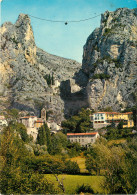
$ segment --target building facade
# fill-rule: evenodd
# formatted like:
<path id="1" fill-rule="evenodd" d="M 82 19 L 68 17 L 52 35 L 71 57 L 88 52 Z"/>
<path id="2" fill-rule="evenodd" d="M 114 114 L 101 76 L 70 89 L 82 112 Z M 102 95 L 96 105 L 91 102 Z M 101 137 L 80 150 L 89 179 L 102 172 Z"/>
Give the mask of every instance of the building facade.
<path id="1" fill-rule="evenodd" d="M 93 144 L 93 142 L 94 144 L 96 140 L 99 136 L 98 132 L 95 132 L 91 133 L 67 133 L 67 137 L 70 142 L 76 142 L 80 143 L 81 147 L 82 146 L 88 147 L 88 146 Z"/>
<path id="2" fill-rule="evenodd" d="M 4 116 L 0 116 L 0 125 L 1 127 L 5 126 L 9 126 L 8 125 L 7 121 Z"/>
<path id="3" fill-rule="evenodd" d="M 41 118 L 39 120 L 38 118 L 36 122 L 35 120 L 34 127 L 38 129 L 39 128 L 44 125 L 45 120 L 44 122 Z"/>
<path id="4" fill-rule="evenodd" d="M 26 117 L 21 117 L 20 120 L 20 122 L 24 124 L 26 128 L 34 128 L 35 121 L 37 121 L 37 117 L 35 116 L 24 116 Z"/>
<path id="5" fill-rule="evenodd" d="M 91 117 L 91 121 L 93 122 L 93 128 L 97 129 L 108 126 L 109 125 L 112 123 L 115 123 L 117 126 L 122 120 L 124 124 L 123 127 L 124 128 L 129 127 L 133 127 L 134 125 L 134 123 L 132 119 L 132 114 L 134 113 L 130 112 L 125 113 L 111 112 L 98 112 L 94 113 Z"/>

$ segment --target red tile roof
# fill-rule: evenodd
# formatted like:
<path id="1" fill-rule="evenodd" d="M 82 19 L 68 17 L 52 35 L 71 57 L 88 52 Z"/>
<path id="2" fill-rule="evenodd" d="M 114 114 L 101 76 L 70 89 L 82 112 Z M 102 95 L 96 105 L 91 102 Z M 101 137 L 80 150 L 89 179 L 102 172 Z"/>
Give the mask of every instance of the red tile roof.
<path id="1" fill-rule="evenodd" d="M 67 136 L 74 135 L 95 135 L 99 132 L 95 132 L 91 133 L 67 133 Z"/>
<path id="2" fill-rule="evenodd" d="M 21 119 L 26 118 L 33 118 L 37 116 L 24 116 L 26 117 L 21 117 Z"/>
<path id="3" fill-rule="evenodd" d="M 122 113 L 114 112 L 96 112 L 92 114 L 102 113 L 109 114 L 118 114 L 116 115 L 120 114 L 124 114 L 122 115 L 127 114 L 125 115 L 130 114 L 134 114 L 131 112 Z"/>
<path id="4" fill-rule="evenodd" d="M 44 121 L 38 120 L 36 121 L 34 122 L 36 123 L 44 123 Z"/>

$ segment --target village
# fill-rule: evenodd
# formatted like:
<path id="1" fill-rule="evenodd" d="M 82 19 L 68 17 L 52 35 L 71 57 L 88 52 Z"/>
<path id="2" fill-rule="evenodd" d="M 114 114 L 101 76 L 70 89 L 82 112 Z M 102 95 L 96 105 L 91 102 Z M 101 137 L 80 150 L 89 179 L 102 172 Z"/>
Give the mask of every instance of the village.
<path id="1" fill-rule="evenodd" d="M 122 113 L 116 112 L 96 112 L 90 115 L 90 119 L 93 125 L 93 129 L 92 127 L 89 132 L 81 133 L 70 133 L 72 132 L 67 133 L 67 139 L 71 142 L 77 142 L 82 146 L 86 146 L 86 147 L 94 143 L 99 136 L 98 130 L 99 130 L 106 127 L 114 123 L 116 124 L 116 126 L 121 122 L 119 121 L 123 121 L 123 128 L 129 128 L 134 127 L 134 122 L 132 118 L 133 113 L 131 112 Z M 47 120 L 46 114 L 46 110 L 44 107 L 41 111 L 41 117 L 39 118 L 36 116 L 27 116 L 19 117 L 18 122 L 23 124 L 26 128 L 27 130 L 27 134 L 32 136 L 33 137 L 33 141 L 36 142 L 39 129 L 42 126 L 46 123 L 51 133 L 56 133 L 61 131 L 62 129 L 61 125 L 56 123 L 52 121 Z M 1 115 L 0 118 L 0 127 L 8 126 L 8 122 L 5 117 Z M 106 132 L 106 131 L 107 130 L 103 131 Z"/>

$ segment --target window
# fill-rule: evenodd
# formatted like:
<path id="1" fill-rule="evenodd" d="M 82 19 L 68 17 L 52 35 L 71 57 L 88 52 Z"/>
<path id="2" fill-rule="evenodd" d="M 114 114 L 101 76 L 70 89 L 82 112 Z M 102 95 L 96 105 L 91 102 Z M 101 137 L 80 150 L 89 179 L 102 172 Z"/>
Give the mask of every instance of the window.
<path id="1" fill-rule="evenodd" d="M 91 139 L 91 142 L 93 142 L 93 139 Z"/>
<path id="2" fill-rule="evenodd" d="M 80 138 L 79 141 L 80 143 Z"/>
<path id="3" fill-rule="evenodd" d="M 82 142 L 84 142 L 84 139 L 82 139 Z"/>

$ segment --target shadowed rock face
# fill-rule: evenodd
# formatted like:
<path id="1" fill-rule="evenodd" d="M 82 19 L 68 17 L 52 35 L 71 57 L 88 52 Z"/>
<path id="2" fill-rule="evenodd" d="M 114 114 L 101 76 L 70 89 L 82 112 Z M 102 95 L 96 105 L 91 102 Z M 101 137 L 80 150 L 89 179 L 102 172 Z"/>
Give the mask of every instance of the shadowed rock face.
<path id="1" fill-rule="evenodd" d="M 24 14 L 20 14 L 15 24 L 8 22 L 4 23 L 1 27 L 1 42 L 0 55 L 1 59 L 0 64 L 0 110 L 10 107 L 14 107 L 22 110 L 26 110 L 34 113 L 38 115 L 41 108 L 44 107 L 50 112 L 50 119 L 58 123 L 66 116 L 66 117 L 77 112 L 82 107 L 90 107 L 97 110 L 98 109 L 110 106 L 116 111 L 127 106 L 133 106 L 135 102 L 135 98 L 137 85 L 136 74 L 137 76 L 137 9 L 129 10 L 131 9 L 122 8 L 124 9 L 119 9 L 114 12 L 105 12 L 102 16 L 100 28 L 94 30 L 92 34 L 88 38 L 84 48 L 82 68 L 81 64 L 75 61 L 49 54 L 36 46 L 29 16 Z M 54 80 L 58 80 L 54 86 L 48 86 L 45 76 L 53 73 L 54 77 Z"/>
<path id="2" fill-rule="evenodd" d="M 88 37 L 87 41 L 84 47 L 82 69 L 89 77 L 89 81 L 87 85 L 87 94 L 89 102 L 89 106 L 94 109 L 98 109 L 110 106 L 116 111 L 126 107 L 132 107 L 135 103 L 135 98 L 137 90 L 137 9 L 132 10 L 125 8 L 121 8 L 112 13 L 107 11 L 102 15 L 100 28 L 95 29 L 92 34 Z"/>

